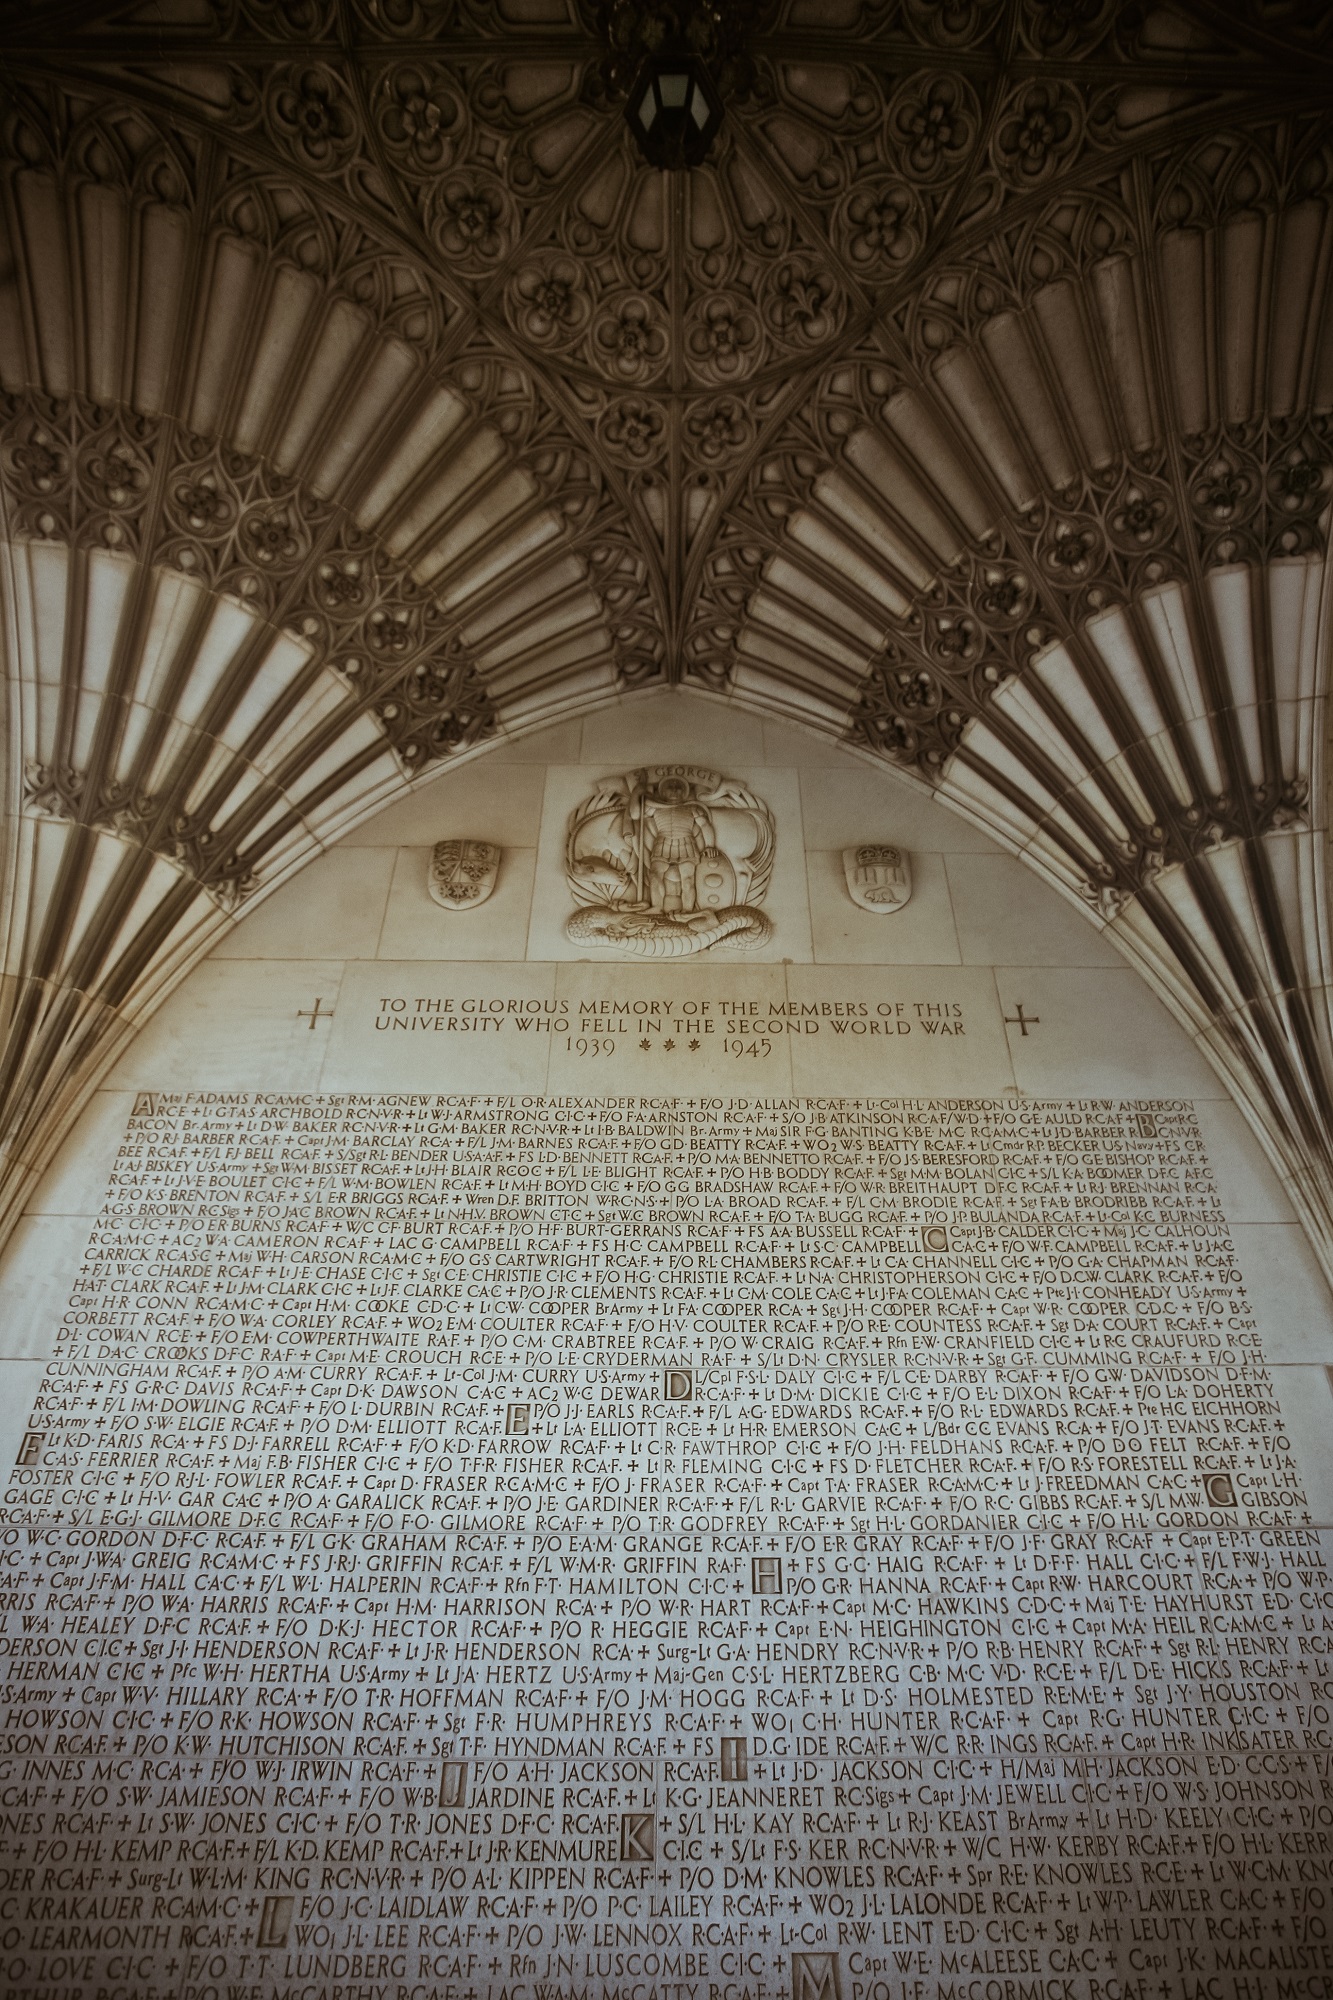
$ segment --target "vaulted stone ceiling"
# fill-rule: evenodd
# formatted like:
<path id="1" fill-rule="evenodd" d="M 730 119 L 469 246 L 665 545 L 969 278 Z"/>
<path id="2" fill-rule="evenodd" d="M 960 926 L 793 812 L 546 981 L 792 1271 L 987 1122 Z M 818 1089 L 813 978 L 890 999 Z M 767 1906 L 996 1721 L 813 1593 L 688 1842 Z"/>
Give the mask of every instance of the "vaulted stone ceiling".
<path id="1" fill-rule="evenodd" d="M 641 164 L 606 76 L 597 15 L 566 0 L 159 0 L 126 9 L 27 0 L 0 8 L 6 54 L 0 303 L 10 835 L 4 869 L 3 1217 L 11 1220 L 87 1094 L 147 1013 L 235 918 L 365 814 L 478 745 L 636 687 L 677 681 L 835 732 L 980 821 L 1107 928 L 1214 1060 L 1263 1139 L 1333 1275 L 1333 1029 L 1329 1012 L 1323 709 L 1328 679 L 1324 560 L 1333 471 L 1333 6 L 1185 0 L 1164 8 L 1079 0 L 786 0 L 758 12 L 752 78 L 704 169 L 667 176 Z"/>

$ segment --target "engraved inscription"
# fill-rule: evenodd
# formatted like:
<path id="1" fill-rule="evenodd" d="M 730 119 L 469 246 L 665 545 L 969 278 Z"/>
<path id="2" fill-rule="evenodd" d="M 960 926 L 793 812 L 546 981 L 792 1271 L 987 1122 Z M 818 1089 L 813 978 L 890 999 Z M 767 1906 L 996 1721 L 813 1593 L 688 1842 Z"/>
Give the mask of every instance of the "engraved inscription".
<path id="1" fill-rule="evenodd" d="M 993 1993 L 1126 2000 L 1320 1993 L 1330 1972 L 1333 1593 L 1188 1103 L 392 1095 L 320 1097 L 140 1096 L 5 1495 L 3 1986 L 49 2000 L 362 2000 L 574 2000 L 950 2000 Z"/>

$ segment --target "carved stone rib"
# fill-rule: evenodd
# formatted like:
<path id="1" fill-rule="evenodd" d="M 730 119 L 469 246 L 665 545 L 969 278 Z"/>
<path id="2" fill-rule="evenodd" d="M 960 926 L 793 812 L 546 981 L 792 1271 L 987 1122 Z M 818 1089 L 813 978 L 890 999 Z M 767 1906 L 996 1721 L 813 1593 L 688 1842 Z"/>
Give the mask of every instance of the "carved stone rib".
<path id="1" fill-rule="evenodd" d="M 145 29 L 90 0 L 42 10 L 0 2 L 7 49 L 0 200 L 5 646 L 12 691 L 0 1137 L 11 1147 L 11 1208 L 114 1049 L 229 921 L 376 803 L 450 755 L 653 679 L 678 680 L 843 736 L 986 826 L 1119 942 L 1236 1091 L 1333 1276 L 1333 1059 L 1325 978 L 1325 532 L 1333 485 L 1333 143 L 1326 34 L 1181 0 L 1188 49 L 1153 40 L 1135 8 L 864 6 L 818 29 L 763 9 L 715 157 L 665 199 L 631 149 L 585 21 L 519 27 L 478 0 L 445 42 L 394 29 L 394 10 L 227 7 Z"/>

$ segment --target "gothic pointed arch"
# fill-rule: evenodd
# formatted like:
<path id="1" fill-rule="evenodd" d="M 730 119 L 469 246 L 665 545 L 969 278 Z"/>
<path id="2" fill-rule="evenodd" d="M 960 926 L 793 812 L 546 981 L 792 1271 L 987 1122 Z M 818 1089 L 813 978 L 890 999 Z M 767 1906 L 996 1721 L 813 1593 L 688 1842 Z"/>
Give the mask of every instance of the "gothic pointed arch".
<path id="1" fill-rule="evenodd" d="M 39 9 L 7 5 L 0 220 L 0 586 L 7 679 L 0 1215 L 11 1219 L 86 1095 L 151 1008 L 232 922 L 365 814 L 490 741 L 637 686 L 681 681 L 839 735 L 986 826 L 1113 935 L 1218 1066 L 1261 1135 L 1333 1275 L 1333 1040 L 1327 979 L 1326 540 L 1333 481 L 1333 18 L 1323 6 L 1098 0 L 778 0 L 755 8 L 749 61 L 710 162 L 689 176 L 653 172 L 635 154 L 607 66 L 601 9 L 564 0 L 62 0 Z"/>

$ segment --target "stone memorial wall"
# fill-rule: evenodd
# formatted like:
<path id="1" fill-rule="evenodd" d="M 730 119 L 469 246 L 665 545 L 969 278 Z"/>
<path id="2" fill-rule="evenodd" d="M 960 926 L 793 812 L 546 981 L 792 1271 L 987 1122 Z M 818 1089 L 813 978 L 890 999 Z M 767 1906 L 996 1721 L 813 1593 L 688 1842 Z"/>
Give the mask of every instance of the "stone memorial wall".
<path id="1" fill-rule="evenodd" d="M 1333 0 L 0 0 L 0 653 L 5 673 L 0 1104 L 0 2000 L 1333 2000 L 1333 113 Z"/>
<path id="2" fill-rule="evenodd" d="M 1304 2000 L 1327 1993 L 1333 1957 L 1333 1589 L 1188 1100 L 576 1095 L 505 1093 L 141 1092 L 6 1491 L 0 1984 L 48 2000 L 871 2000 Z"/>

